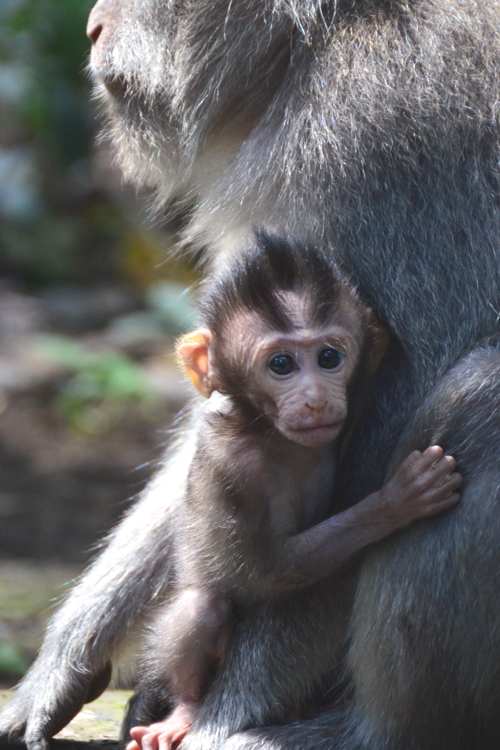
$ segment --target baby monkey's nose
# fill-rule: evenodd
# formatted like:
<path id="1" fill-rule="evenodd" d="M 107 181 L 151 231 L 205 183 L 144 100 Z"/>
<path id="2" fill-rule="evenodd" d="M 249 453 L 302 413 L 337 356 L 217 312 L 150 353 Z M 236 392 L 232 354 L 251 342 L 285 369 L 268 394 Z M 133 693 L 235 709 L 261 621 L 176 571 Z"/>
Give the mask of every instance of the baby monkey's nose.
<path id="1" fill-rule="evenodd" d="M 306 394 L 304 403 L 307 408 L 312 411 L 316 413 L 321 413 L 324 409 L 327 403 L 327 399 L 325 394 L 321 392 L 317 391 L 313 391 Z"/>

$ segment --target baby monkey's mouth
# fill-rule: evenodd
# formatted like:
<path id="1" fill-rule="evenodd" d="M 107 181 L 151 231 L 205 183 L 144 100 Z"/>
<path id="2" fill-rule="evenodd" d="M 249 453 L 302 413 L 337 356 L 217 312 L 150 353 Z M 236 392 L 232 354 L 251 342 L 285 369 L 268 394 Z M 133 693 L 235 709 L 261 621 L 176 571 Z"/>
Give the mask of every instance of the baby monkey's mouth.
<path id="1" fill-rule="evenodd" d="M 323 447 L 334 442 L 337 438 L 343 426 L 343 421 L 325 423 L 322 422 L 307 426 L 295 427 L 288 426 L 284 429 L 282 429 L 282 433 L 287 439 L 304 447 L 313 448 Z"/>
<path id="2" fill-rule="evenodd" d="M 318 429 L 327 429 L 341 427 L 344 422 L 344 418 L 331 418 L 311 417 L 292 423 L 282 423 L 286 429 L 295 432 L 306 432 Z"/>
<path id="3" fill-rule="evenodd" d="M 321 422 L 322 423 L 314 423 L 310 425 L 301 426 L 288 428 L 293 431 L 300 432 L 307 432 L 319 429 L 328 429 L 336 427 L 340 425 L 340 422 L 329 422 L 325 423 Z"/>

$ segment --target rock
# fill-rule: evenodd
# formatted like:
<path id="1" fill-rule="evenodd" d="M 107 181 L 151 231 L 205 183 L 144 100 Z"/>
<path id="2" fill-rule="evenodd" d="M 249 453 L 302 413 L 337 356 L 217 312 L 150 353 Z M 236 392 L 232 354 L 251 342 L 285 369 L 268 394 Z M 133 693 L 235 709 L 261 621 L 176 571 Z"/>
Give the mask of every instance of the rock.
<path id="1" fill-rule="evenodd" d="M 118 750 L 118 742 L 121 724 L 127 702 L 131 694 L 131 691 L 109 690 L 91 704 L 87 704 L 77 716 L 56 737 L 52 742 L 52 748 L 59 750 Z M 0 691 L 0 706 L 10 698 L 10 691 Z"/>

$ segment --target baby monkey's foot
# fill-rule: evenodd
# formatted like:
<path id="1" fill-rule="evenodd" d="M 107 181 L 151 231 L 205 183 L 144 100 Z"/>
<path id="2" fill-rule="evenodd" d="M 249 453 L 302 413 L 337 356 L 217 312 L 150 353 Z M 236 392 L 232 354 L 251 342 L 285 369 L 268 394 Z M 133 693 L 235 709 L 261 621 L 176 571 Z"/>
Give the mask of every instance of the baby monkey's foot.
<path id="1" fill-rule="evenodd" d="M 153 724 L 149 726 L 141 726 L 135 727 L 130 730 L 130 735 L 132 740 L 127 746 L 126 750 L 171 750 L 177 746 L 184 738 L 194 722 L 196 708 L 194 704 L 180 703 L 164 721 Z"/>

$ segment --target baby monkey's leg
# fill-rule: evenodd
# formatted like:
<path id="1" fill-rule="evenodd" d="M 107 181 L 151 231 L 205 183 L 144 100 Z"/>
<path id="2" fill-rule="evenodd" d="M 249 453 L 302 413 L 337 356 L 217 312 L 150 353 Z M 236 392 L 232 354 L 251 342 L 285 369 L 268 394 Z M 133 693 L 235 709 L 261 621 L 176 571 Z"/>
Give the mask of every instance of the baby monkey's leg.
<path id="1" fill-rule="evenodd" d="M 231 627 L 231 605 L 225 596 L 214 591 L 189 588 L 180 592 L 169 605 L 156 624 L 157 659 L 161 671 L 165 674 L 167 683 L 174 700 L 174 710 L 164 721 L 147 726 L 133 727 L 130 732 L 132 740 L 126 750 L 170 750 L 181 742 L 193 724 L 199 706 L 210 681 L 219 669 L 227 649 Z M 162 639 L 166 645 L 162 650 Z"/>

